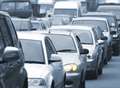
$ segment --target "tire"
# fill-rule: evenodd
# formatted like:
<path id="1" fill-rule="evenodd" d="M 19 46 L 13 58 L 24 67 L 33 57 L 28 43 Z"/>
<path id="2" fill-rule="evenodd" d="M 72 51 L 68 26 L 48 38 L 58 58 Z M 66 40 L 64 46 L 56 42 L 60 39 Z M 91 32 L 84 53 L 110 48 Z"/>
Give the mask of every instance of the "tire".
<path id="1" fill-rule="evenodd" d="M 23 87 L 24 88 L 28 88 L 28 81 L 26 77 Z"/>
<path id="2" fill-rule="evenodd" d="M 54 82 L 52 82 L 51 88 L 54 88 Z"/>
<path id="3" fill-rule="evenodd" d="M 92 77 L 93 79 L 97 79 L 98 77 L 98 69 L 96 69 L 93 73 Z"/>
<path id="4" fill-rule="evenodd" d="M 98 71 L 98 73 L 100 76 L 103 72 L 103 70 L 101 66 Z"/>
<path id="5" fill-rule="evenodd" d="M 81 84 L 81 88 L 85 88 L 85 79 Z"/>

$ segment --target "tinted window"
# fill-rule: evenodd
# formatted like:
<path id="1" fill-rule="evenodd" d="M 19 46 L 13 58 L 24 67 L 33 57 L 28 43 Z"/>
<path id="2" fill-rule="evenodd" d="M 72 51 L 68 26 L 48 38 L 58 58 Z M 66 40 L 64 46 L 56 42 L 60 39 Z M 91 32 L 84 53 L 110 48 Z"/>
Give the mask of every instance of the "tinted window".
<path id="1" fill-rule="evenodd" d="M 57 53 L 54 51 L 54 48 L 51 43 L 53 43 L 49 41 L 51 40 L 47 39 L 45 41 L 47 52 L 48 58 L 50 58 L 52 54 L 53 54 Z"/>
<path id="2" fill-rule="evenodd" d="M 18 41 L 17 34 L 16 34 L 14 26 L 12 22 L 9 17 L 6 17 L 7 22 L 10 29 L 10 31 L 12 35 L 11 34 L 13 41 L 14 45 L 17 45 Z"/>
<path id="3" fill-rule="evenodd" d="M 56 51 L 61 52 L 77 52 L 73 39 L 71 36 L 61 35 L 51 35 L 50 37 L 56 49 Z"/>
<path id="4" fill-rule="evenodd" d="M 96 25 L 101 27 L 101 30 L 104 31 L 108 31 L 107 25 L 105 21 L 92 20 L 76 20 L 78 21 L 73 21 L 72 24 L 77 25 L 92 25 L 96 26 Z"/>
<path id="5" fill-rule="evenodd" d="M 0 56 L 2 55 L 5 47 L 4 44 L 3 36 L 1 32 L 1 27 L 0 29 Z M 2 60 L 0 57 L 0 61 Z"/>
<path id="6" fill-rule="evenodd" d="M 5 45 L 8 46 L 13 46 L 14 45 L 13 42 L 12 38 L 9 27 L 6 20 L 4 19 L 6 18 L 0 18 L 0 26 L 2 34 L 4 38 L 3 38 L 5 42 Z"/>
<path id="7" fill-rule="evenodd" d="M 22 48 L 23 46 L 23 51 L 25 56 L 25 60 L 26 62 L 35 63 L 43 63 L 44 64 L 45 63 L 44 58 L 44 54 L 43 50 L 42 43 L 41 41 L 33 40 L 21 40 Z"/>
<path id="8" fill-rule="evenodd" d="M 82 44 L 93 44 L 93 40 L 92 35 L 90 31 L 81 31 L 80 29 L 79 33 L 79 37 L 81 41 Z"/>

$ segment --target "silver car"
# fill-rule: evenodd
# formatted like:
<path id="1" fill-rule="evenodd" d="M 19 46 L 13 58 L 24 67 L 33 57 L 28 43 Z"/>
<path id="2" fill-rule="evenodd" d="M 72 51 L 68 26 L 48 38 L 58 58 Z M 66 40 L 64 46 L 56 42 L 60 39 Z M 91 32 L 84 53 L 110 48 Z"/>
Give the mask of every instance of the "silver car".
<path id="1" fill-rule="evenodd" d="M 63 69 L 62 61 L 61 61 L 60 57 L 55 54 L 57 54 L 55 49 L 49 37 L 46 36 L 38 33 L 36 32 L 19 32 L 18 35 L 22 45 L 24 54 L 25 56 L 25 67 L 28 73 L 28 87 L 31 88 L 62 88 L 64 87 L 65 73 Z"/>
<path id="2" fill-rule="evenodd" d="M 61 31 L 63 29 L 60 28 L 61 30 L 60 30 L 55 31 L 54 28 L 51 28 L 49 33 L 50 37 L 53 42 L 54 45 L 57 51 L 59 56 L 63 58 L 62 59 L 64 67 L 64 71 L 66 72 L 66 76 L 65 87 L 70 88 L 85 88 L 85 84 L 86 68 L 86 56 L 85 54 L 89 53 L 87 52 L 89 51 L 82 48 L 80 40 L 78 36 L 71 32 L 67 31 Z M 59 29 L 59 25 L 58 28 Z"/>
<path id="3" fill-rule="evenodd" d="M 115 55 L 119 55 L 119 45 L 120 41 L 119 43 L 120 37 L 120 33 L 118 29 L 118 25 L 116 17 L 113 13 L 107 12 L 108 13 L 104 12 L 90 12 L 86 14 L 83 16 L 88 17 L 102 17 L 107 18 L 107 19 L 109 23 L 109 25 L 111 29 L 111 31 L 114 31 L 115 32 L 113 36 L 112 34 L 113 39 L 112 43 L 113 53 Z"/>
<path id="4" fill-rule="evenodd" d="M 104 35 L 105 36 L 107 37 L 108 51 L 108 55 L 107 53 L 108 57 L 107 55 L 108 60 L 110 60 L 112 55 L 112 39 L 113 41 L 112 35 L 113 33 L 110 29 L 110 27 L 106 18 L 100 17 L 79 17 L 81 18 L 77 18 L 73 19 L 72 24 L 75 25 L 92 25 L 99 26 L 101 28 Z"/>

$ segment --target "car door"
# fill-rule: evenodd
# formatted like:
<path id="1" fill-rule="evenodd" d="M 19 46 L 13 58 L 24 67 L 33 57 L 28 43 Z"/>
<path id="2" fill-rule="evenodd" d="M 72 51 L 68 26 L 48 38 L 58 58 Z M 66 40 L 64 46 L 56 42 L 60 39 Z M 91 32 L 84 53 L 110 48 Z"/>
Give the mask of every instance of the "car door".
<path id="1" fill-rule="evenodd" d="M 21 67 L 19 63 L 16 61 L 12 61 L 10 62 L 2 64 L 6 66 L 5 67 L 6 71 L 4 76 L 3 79 L 5 84 L 5 88 L 16 88 L 18 86 L 17 82 L 21 80 L 18 79 L 18 73 L 20 69 L 19 68 Z M 3 37 L 4 47 L 4 48 L 9 46 L 16 47 L 14 44 L 13 39 L 11 35 L 10 29 L 7 23 L 7 20 L 5 18 L 1 18 L 0 23 L 1 33 Z"/>
<path id="2" fill-rule="evenodd" d="M 50 64 L 53 68 L 53 74 L 55 85 L 57 88 L 60 88 L 60 86 L 61 86 L 63 85 L 59 83 L 62 83 L 64 76 L 63 75 L 63 71 L 62 62 L 56 62 L 54 63 L 49 63 L 49 66 Z M 45 40 L 47 52 L 48 58 L 50 60 L 52 54 L 56 54 L 56 51 L 50 39 L 48 38 Z M 59 87 L 58 86 L 59 84 Z"/>
<path id="3" fill-rule="evenodd" d="M 80 56 L 81 65 L 81 69 L 85 69 L 86 65 L 86 55 L 79 54 Z M 78 44 L 79 52 L 81 52 L 82 48 L 83 50 L 80 39 L 77 35 L 76 38 Z"/>

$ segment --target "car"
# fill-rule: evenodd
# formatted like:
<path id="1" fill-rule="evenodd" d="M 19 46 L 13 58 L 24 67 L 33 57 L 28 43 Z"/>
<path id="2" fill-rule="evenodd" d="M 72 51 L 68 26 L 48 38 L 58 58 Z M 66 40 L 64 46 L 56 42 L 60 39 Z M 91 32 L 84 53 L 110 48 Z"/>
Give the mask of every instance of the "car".
<path id="1" fill-rule="evenodd" d="M 50 29 L 49 33 L 51 40 L 52 40 L 57 52 L 60 57 L 62 57 L 63 64 L 64 68 L 64 70 L 66 73 L 65 87 L 68 88 L 85 88 L 85 83 L 86 67 L 86 55 L 84 55 L 88 53 L 88 51 L 84 49 L 83 49 L 81 45 L 80 40 L 77 35 L 73 34 L 72 32 L 66 31 L 57 30 L 56 32 L 53 27 L 51 28 Z M 59 29 L 59 27 L 57 28 Z M 63 42 L 63 46 L 62 44 Z"/>
<path id="2" fill-rule="evenodd" d="M 32 28 L 34 30 L 47 30 L 48 26 L 47 25 L 44 21 L 40 20 L 31 20 Z"/>
<path id="3" fill-rule="evenodd" d="M 112 35 L 115 33 L 111 31 L 110 28 L 110 27 L 106 18 L 100 17 L 81 17 L 79 18 L 74 18 L 72 22 L 72 25 L 92 25 L 99 26 L 101 28 L 104 35 L 105 36 L 107 37 L 107 42 L 108 48 L 107 52 L 108 50 L 108 55 L 107 53 L 108 57 L 107 55 L 108 60 L 110 60 L 112 56 L 112 39 L 113 41 Z"/>
<path id="4" fill-rule="evenodd" d="M 99 45 L 103 42 L 100 40 L 101 41 L 97 41 L 97 37 L 96 37 L 94 29 L 91 28 L 93 27 L 87 26 L 80 26 L 72 25 L 69 25 L 65 26 L 59 26 L 55 27 L 55 25 L 53 29 L 56 30 L 58 29 L 62 31 L 63 30 L 67 30 L 72 32 L 76 34 L 81 41 L 81 42 L 83 49 L 88 49 L 89 51 L 89 53 L 87 55 L 87 63 L 86 74 L 87 76 L 91 76 L 93 78 L 97 78 L 98 76 L 98 74 L 102 74 L 102 65 L 103 67 L 102 62 L 102 53 L 103 53 L 101 45 Z M 71 43 L 67 44 L 68 45 Z"/>
<path id="5" fill-rule="evenodd" d="M 32 27 L 31 20 L 29 19 L 20 18 L 12 17 L 11 19 L 14 25 L 16 31 L 31 31 L 32 29 Z"/>
<path id="6" fill-rule="evenodd" d="M 119 22 L 120 18 L 120 8 L 119 4 L 120 6 L 120 1 L 118 0 L 99 0 L 98 3 L 98 9 L 97 7 L 96 11 L 101 12 L 110 12 L 116 16 L 117 20 L 117 22 L 119 26 L 119 30 L 120 32 L 120 27 L 119 23 L 120 25 L 120 20 Z"/>
<path id="7" fill-rule="evenodd" d="M 52 26 L 62 25 L 66 25 L 70 23 L 72 21 L 72 17 L 68 15 L 55 15 L 53 16 L 52 17 Z"/>
<path id="8" fill-rule="evenodd" d="M 105 37 L 101 29 L 99 29 L 101 28 L 96 26 L 95 28 L 93 25 L 93 28 L 95 31 L 96 36 L 98 41 L 102 41 L 104 43 L 101 43 L 101 44 L 103 51 L 103 55 L 102 53 L 103 57 L 102 55 L 103 61 L 103 65 L 107 64 L 108 60 L 107 56 L 109 56 L 107 54 L 108 50 L 107 52 L 108 48 L 107 41 L 107 37 Z"/>
<path id="9" fill-rule="evenodd" d="M 31 88 L 37 88 L 41 87 L 46 88 L 62 88 L 64 87 L 65 73 L 63 69 L 63 67 L 61 59 L 58 55 L 57 57 L 57 53 L 52 42 L 49 37 L 41 34 L 37 32 L 27 31 L 25 32 L 17 32 L 19 38 L 21 42 L 22 48 L 23 46 L 23 50 L 25 57 L 25 67 L 28 73 L 28 87 Z"/>
<path id="10" fill-rule="evenodd" d="M 0 46 L 1 44 L 0 49 L 0 57 L 1 55 L 0 64 L 0 88 L 17 88 L 17 87 L 21 88 L 25 88 L 29 87 L 27 86 L 28 82 L 27 73 L 24 67 L 24 56 L 21 45 L 20 41 L 19 41 L 14 28 L 13 24 L 11 20 L 11 18 L 8 14 L 7 12 L 0 11 Z"/>
<path id="11" fill-rule="evenodd" d="M 120 37 L 120 33 L 118 29 L 118 25 L 116 17 L 113 13 L 107 12 L 108 13 L 104 12 L 89 12 L 83 16 L 88 17 L 102 17 L 107 18 L 108 21 L 112 32 L 113 31 L 116 33 L 112 36 L 113 38 L 112 45 L 113 51 L 114 56 L 115 55 L 119 55 L 119 45 L 120 41 L 119 43 Z"/>
<path id="12" fill-rule="evenodd" d="M 2 0 L 0 8 L 1 11 L 5 11 L 9 13 L 10 15 L 10 16 L 14 17 L 23 18 L 28 18 L 32 16 L 32 9 L 31 4 L 29 0 Z"/>
<path id="13" fill-rule="evenodd" d="M 55 0 L 30 0 L 30 1 L 32 4 L 33 12 L 33 16 L 36 17 L 41 17 L 39 18 L 44 17 L 48 16 L 46 17 L 51 16 L 53 15 L 53 9 L 55 2 Z"/>
<path id="14" fill-rule="evenodd" d="M 59 1 L 55 3 L 53 13 L 54 11 L 54 15 L 69 15 L 73 18 L 76 17 L 80 17 L 82 15 L 81 8 L 82 6 L 79 1 Z"/>

